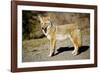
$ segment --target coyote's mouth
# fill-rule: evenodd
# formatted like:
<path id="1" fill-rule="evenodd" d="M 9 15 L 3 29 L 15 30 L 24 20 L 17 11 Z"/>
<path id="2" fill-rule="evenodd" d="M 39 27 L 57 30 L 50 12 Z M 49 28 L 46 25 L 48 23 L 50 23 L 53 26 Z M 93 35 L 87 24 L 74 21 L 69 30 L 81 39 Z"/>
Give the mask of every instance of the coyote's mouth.
<path id="1" fill-rule="evenodd" d="M 46 34 L 47 30 L 47 27 L 43 28 L 42 29 Z"/>

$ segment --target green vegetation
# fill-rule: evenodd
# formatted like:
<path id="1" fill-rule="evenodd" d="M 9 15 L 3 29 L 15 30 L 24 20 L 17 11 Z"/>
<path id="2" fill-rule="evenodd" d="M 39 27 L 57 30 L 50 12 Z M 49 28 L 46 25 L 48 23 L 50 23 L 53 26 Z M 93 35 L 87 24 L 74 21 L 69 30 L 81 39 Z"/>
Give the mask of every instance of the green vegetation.
<path id="1" fill-rule="evenodd" d="M 41 29 L 38 18 L 37 15 L 38 17 L 39 12 L 31 11 L 24 11 L 23 9 L 22 14 L 22 22 L 23 26 L 22 24 L 23 30 L 22 28 L 23 33 L 22 31 L 23 37 L 22 36 L 23 40 L 26 40 L 38 38 L 42 37 L 43 35 L 40 29 Z"/>

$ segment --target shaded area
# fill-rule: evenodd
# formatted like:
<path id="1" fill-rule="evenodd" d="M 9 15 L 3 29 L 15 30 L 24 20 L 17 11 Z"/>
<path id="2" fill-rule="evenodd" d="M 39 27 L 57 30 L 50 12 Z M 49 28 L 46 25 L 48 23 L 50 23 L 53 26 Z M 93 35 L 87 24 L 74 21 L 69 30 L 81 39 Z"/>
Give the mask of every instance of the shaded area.
<path id="1" fill-rule="evenodd" d="M 54 55 L 57 55 L 63 52 L 68 51 L 73 51 L 74 49 L 74 47 L 61 47 L 56 51 L 58 52 Z M 80 54 L 83 52 L 84 52 L 89 49 L 89 46 L 81 46 L 78 51 L 79 51 L 79 55 Z"/>
<path id="2" fill-rule="evenodd" d="M 86 51 L 91 47 L 88 46 L 81 46 L 79 49 L 79 54 L 80 54 Z"/>

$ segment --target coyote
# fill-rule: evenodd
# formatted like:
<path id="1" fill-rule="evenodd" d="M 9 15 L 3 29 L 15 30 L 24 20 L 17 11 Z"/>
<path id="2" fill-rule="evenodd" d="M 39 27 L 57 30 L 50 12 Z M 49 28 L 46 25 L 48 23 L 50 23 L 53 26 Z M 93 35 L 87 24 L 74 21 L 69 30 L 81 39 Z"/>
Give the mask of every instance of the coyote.
<path id="1" fill-rule="evenodd" d="M 40 21 L 41 27 L 42 30 L 44 34 L 50 41 L 50 52 L 49 56 L 54 56 L 55 53 L 56 43 L 57 40 L 64 40 L 68 38 L 70 39 L 74 47 L 74 49 L 72 53 L 73 55 L 77 55 L 78 53 L 79 48 L 81 45 L 81 33 L 79 27 L 78 29 L 78 25 L 74 24 L 69 24 L 59 25 L 55 25 L 50 21 L 50 17 L 48 16 L 43 17 L 45 16 L 39 16 L 41 15 L 38 16 Z"/>

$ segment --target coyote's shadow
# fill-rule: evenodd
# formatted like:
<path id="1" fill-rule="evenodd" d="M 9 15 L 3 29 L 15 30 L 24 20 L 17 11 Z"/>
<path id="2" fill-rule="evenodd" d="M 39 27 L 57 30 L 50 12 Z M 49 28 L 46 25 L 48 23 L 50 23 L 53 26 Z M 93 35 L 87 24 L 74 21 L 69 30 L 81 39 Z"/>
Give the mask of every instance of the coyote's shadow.
<path id="1" fill-rule="evenodd" d="M 54 55 L 58 55 L 60 53 L 67 51 L 73 51 L 74 49 L 74 47 L 61 47 L 56 51 L 58 52 Z M 84 52 L 89 49 L 89 46 L 81 46 L 79 49 L 79 54 L 83 52 Z"/>

